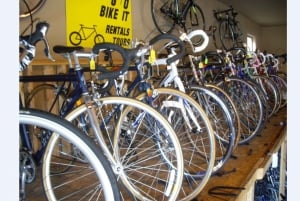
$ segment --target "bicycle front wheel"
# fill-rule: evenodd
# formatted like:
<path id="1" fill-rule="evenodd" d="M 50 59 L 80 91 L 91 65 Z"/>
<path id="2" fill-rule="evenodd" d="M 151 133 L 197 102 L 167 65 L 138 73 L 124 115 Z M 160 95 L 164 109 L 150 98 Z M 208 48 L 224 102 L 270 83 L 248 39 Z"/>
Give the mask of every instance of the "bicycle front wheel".
<path id="1" fill-rule="evenodd" d="M 286 106 L 287 104 L 287 83 L 281 76 L 277 75 L 269 75 L 269 76 L 276 84 L 278 88 L 281 95 L 281 100 L 280 109 Z"/>
<path id="2" fill-rule="evenodd" d="M 174 29 L 175 25 L 175 17 L 176 17 L 174 12 L 175 12 L 174 5 L 173 1 L 167 0 L 151 0 L 151 15 L 155 26 L 160 33 L 169 33 Z"/>
<path id="3" fill-rule="evenodd" d="M 236 77 L 229 77 L 224 80 L 219 81 L 216 85 L 222 89 L 227 92 L 227 93 L 231 98 L 237 108 L 239 114 L 241 126 L 241 134 L 239 144 L 243 144 L 248 142 L 256 135 L 261 131 L 263 125 L 265 114 L 262 101 L 258 93 L 252 85 L 244 80 L 240 79 Z"/>
<path id="4" fill-rule="evenodd" d="M 208 117 L 213 128 L 215 137 L 216 145 L 216 156 L 215 165 L 213 171 L 215 173 L 220 170 L 230 157 L 234 149 L 235 145 L 236 133 L 234 125 L 234 122 L 229 109 L 225 102 L 215 93 L 211 90 L 203 86 L 199 86 L 191 85 L 187 90 L 189 95 L 194 99 L 201 105 Z"/>
<path id="5" fill-rule="evenodd" d="M 44 153 L 42 167 L 42 176 L 44 191 L 48 200 L 97 200 L 100 198 L 103 200 L 120 200 L 120 196 L 115 176 L 108 162 L 104 156 L 96 146 L 90 139 L 82 134 L 82 132 L 69 122 L 53 114 L 38 110 L 27 109 L 19 111 L 19 122 L 24 125 L 37 127 L 52 134 L 48 145 Z M 51 174 L 51 168 L 58 165 L 63 166 L 65 165 L 70 166 L 69 160 L 75 160 L 67 171 L 60 175 Z M 60 142 L 63 141 L 71 147 L 76 148 L 77 152 L 58 153 L 59 150 L 56 142 Z M 59 161 L 55 156 L 54 152 L 60 156 Z"/>
<path id="6" fill-rule="evenodd" d="M 253 76 L 253 78 L 258 84 L 258 85 L 262 91 L 266 98 L 269 110 L 268 111 L 268 117 L 270 118 L 272 115 L 277 113 L 280 107 L 281 103 L 281 95 L 279 90 L 276 84 L 273 80 L 266 76 Z"/>
<path id="7" fill-rule="evenodd" d="M 154 88 L 151 104 L 145 92 L 136 97 L 139 100 L 141 100 L 150 104 L 155 108 L 170 122 L 178 137 L 183 151 L 184 163 L 184 179 L 178 199 L 179 200 L 190 200 L 196 197 L 201 191 L 209 180 L 213 170 L 215 162 L 215 139 L 213 130 L 205 112 L 196 101 L 186 94 L 176 89 L 168 88 Z"/>
<path id="8" fill-rule="evenodd" d="M 128 190 L 131 195 L 139 200 L 176 200 L 182 184 L 184 166 L 181 146 L 175 132 L 167 120 L 158 112 L 147 104 L 132 98 L 114 96 L 110 97 L 103 97 L 97 100 L 94 106 L 90 108 L 96 110 L 97 117 L 97 121 L 101 130 L 100 137 L 94 135 L 97 135 L 91 123 L 95 119 L 90 119 L 87 114 L 89 109 L 83 105 L 73 110 L 66 118 L 71 121 L 84 131 L 88 135 L 95 138 L 95 142 L 100 145 L 104 153 L 114 161 L 115 165 L 113 168 L 119 180 L 126 188 L 120 190 L 124 200 L 128 200 Z"/>

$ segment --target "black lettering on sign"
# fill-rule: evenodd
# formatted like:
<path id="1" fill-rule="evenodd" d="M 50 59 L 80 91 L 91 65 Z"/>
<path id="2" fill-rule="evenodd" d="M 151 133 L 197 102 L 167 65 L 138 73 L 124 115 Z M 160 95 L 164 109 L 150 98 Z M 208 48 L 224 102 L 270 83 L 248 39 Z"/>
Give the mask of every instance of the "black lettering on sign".
<path id="1" fill-rule="evenodd" d="M 123 38 L 113 37 L 113 43 L 121 46 L 128 46 L 130 43 L 130 39 L 126 38 Z"/>
<path id="2" fill-rule="evenodd" d="M 110 18 L 113 19 L 117 19 L 118 17 L 118 15 L 119 9 L 106 6 L 102 5 L 100 9 L 100 17 Z"/>
<path id="3" fill-rule="evenodd" d="M 130 32 L 130 29 L 128 28 L 116 26 L 111 25 L 107 25 L 106 27 L 106 31 L 104 31 L 108 34 L 115 34 L 119 35 L 128 36 Z"/>
<path id="4" fill-rule="evenodd" d="M 123 11 L 122 17 L 122 21 L 127 21 L 128 17 L 130 13 L 129 11 Z"/>
<path id="5" fill-rule="evenodd" d="M 125 0 L 124 3 L 123 7 L 125 8 L 123 9 L 127 9 L 129 4 L 129 0 Z"/>
<path id="6" fill-rule="evenodd" d="M 114 6 L 116 5 L 116 0 L 111 0 L 111 5 Z"/>

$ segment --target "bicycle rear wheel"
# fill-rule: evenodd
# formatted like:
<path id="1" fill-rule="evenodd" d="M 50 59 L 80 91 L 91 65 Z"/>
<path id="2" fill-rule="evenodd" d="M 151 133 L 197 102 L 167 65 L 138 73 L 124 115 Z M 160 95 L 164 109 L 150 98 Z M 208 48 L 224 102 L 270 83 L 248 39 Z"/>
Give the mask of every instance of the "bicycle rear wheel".
<path id="1" fill-rule="evenodd" d="M 175 11 L 173 1 L 169 0 L 151 0 L 151 15 L 155 26 L 160 33 L 169 33 L 174 29 L 175 25 L 175 21 L 174 19 L 175 15 L 173 12 Z"/>
<path id="2" fill-rule="evenodd" d="M 120 196 L 115 176 L 108 162 L 104 156 L 96 146 L 89 138 L 85 136 L 73 125 L 69 122 L 53 114 L 38 110 L 27 109 L 19 111 L 19 122 L 26 125 L 38 127 L 46 130 L 52 133 L 49 143 L 44 153 L 42 172 L 43 185 L 45 194 L 48 200 L 58 200 L 62 199 L 67 200 L 82 200 L 80 199 L 96 200 L 100 198 L 103 200 L 120 200 Z M 65 153 L 64 158 L 60 157 L 59 162 L 55 164 L 56 159 L 55 155 L 52 154 L 57 147 L 53 146 L 58 139 L 62 140 L 73 147 L 76 147 L 78 153 L 80 153 L 80 157 L 74 152 Z M 63 174 L 56 175 L 51 173 L 52 164 L 64 166 L 65 165 L 69 166 L 70 165 L 69 161 L 76 159 L 69 169 Z M 62 156 L 63 154 L 58 154 Z"/>
<path id="3" fill-rule="evenodd" d="M 66 99 L 66 91 L 53 84 L 49 84 L 45 83 L 46 84 L 41 84 L 35 87 L 25 99 L 25 107 L 28 108 L 34 108 L 49 112 L 58 115 L 61 108 L 61 107 Z M 48 100 L 46 101 L 38 101 L 40 100 Z"/>

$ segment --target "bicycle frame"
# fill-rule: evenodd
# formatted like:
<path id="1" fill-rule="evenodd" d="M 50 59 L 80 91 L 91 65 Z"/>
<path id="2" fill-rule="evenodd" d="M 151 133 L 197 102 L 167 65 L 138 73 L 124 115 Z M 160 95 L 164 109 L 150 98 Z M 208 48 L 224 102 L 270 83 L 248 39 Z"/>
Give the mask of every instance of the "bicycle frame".
<path id="1" fill-rule="evenodd" d="M 74 90 L 72 90 L 72 94 L 70 95 L 68 101 L 63 105 L 65 106 L 58 111 L 60 111 L 59 115 L 63 117 L 67 114 L 73 109 L 76 104 L 76 101 L 81 97 L 84 92 L 87 92 L 87 86 L 84 85 L 82 81 L 79 81 L 82 76 L 84 76 L 84 70 L 83 68 L 75 71 L 71 68 L 67 74 L 40 75 L 39 75 L 20 76 L 19 81 L 24 83 L 29 82 L 62 82 L 62 85 L 59 86 L 59 90 L 57 93 L 52 105 L 53 105 L 64 88 L 68 81 L 69 82 L 74 86 Z M 51 107 L 49 113 L 52 109 Z"/>
<path id="2" fill-rule="evenodd" d="M 20 76 L 20 82 L 63 82 L 63 86 L 67 81 L 72 83 L 74 87 L 71 94 L 68 97 L 68 101 L 66 101 L 62 108 L 58 111 L 60 112 L 59 116 L 66 117 L 72 111 L 77 112 L 77 109 L 73 110 L 76 105 L 77 100 L 82 97 L 87 97 L 88 92 L 88 88 L 86 82 L 84 78 L 84 72 L 92 70 L 81 67 L 76 67 L 76 71 L 72 68 L 69 69 L 69 73 L 61 75 L 61 74 L 55 75 L 57 74 L 51 75 L 40 75 Z M 89 120 L 92 126 L 93 131 L 94 131 L 97 138 L 97 142 L 100 143 L 101 148 L 104 149 L 104 153 L 110 153 L 110 152 L 102 136 L 101 128 L 111 120 L 115 114 L 123 108 L 119 107 L 114 108 L 113 112 L 109 115 L 105 117 L 105 121 L 100 125 L 96 121 L 97 117 L 95 117 L 95 110 L 88 110 Z M 118 164 L 116 162 L 112 154 L 106 154 L 113 167 L 118 168 Z M 139 119 L 146 114 L 143 111 L 132 125 L 138 125 Z M 136 84 L 132 85 L 133 89 L 140 81 L 143 77 L 136 77 Z M 88 99 L 84 104 L 89 104 L 90 102 Z M 82 53 L 83 57 L 88 54 Z M 87 121 L 83 118 L 81 118 L 82 121 Z M 60 85 L 60 90 L 64 89 Z M 56 101 L 57 99 L 53 100 Z"/>
<path id="3" fill-rule="evenodd" d="M 179 13 L 179 7 L 178 0 L 174 0 L 174 5 L 175 11 L 174 13 L 172 12 L 174 15 L 169 16 L 175 21 L 175 22 L 181 26 L 185 25 L 184 24 L 184 22 L 182 22 L 182 16 L 185 16 L 186 15 L 189 8 L 190 7 L 194 5 L 194 0 L 187 0 L 185 4 L 183 5 L 182 10 L 181 9 Z"/>

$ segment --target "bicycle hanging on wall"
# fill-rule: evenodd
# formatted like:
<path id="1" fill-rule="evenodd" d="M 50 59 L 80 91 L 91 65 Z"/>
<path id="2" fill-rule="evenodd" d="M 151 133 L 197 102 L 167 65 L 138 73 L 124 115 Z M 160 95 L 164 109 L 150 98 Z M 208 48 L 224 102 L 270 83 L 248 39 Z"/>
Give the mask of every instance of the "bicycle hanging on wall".
<path id="1" fill-rule="evenodd" d="M 237 14 L 238 16 L 238 11 L 237 13 L 231 5 L 230 8 L 225 10 L 213 10 L 214 17 L 215 17 L 219 24 L 218 25 L 219 40 L 223 49 L 227 51 L 233 48 L 239 47 L 243 47 L 243 34 L 238 22 L 236 19 Z"/>
<path id="2" fill-rule="evenodd" d="M 151 15 L 156 28 L 161 33 L 170 33 L 175 30 L 175 25 L 177 25 L 181 28 L 183 32 L 188 33 L 194 30 L 205 30 L 205 18 L 202 10 L 200 6 L 196 4 L 195 0 L 188 0 L 184 3 L 178 0 L 151 0 Z M 193 44 L 197 45 L 203 42 L 202 38 L 197 38 L 192 40 Z"/>

